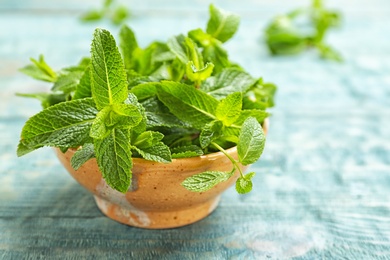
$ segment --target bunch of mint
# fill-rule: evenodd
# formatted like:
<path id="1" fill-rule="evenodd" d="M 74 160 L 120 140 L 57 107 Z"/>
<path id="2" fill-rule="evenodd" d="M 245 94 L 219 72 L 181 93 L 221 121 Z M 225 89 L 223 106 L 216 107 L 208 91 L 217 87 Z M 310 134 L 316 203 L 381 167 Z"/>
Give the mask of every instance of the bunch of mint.
<path id="1" fill-rule="evenodd" d="M 321 58 L 342 62 L 342 58 L 340 54 L 330 46 L 324 42 L 325 35 L 331 28 L 339 26 L 341 18 L 340 14 L 338 12 L 329 10 L 324 7 L 322 0 L 313 0 L 311 7 L 294 10 L 287 14 L 275 17 L 267 27 L 265 31 L 265 37 L 266 43 L 272 54 L 277 55 L 281 55 L 298 54 L 309 48 L 316 48 L 319 52 Z"/>
<path id="2" fill-rule="evenodd" d="M 132 30 L 126 26 L 121 27 L 118 48 L 114 38 L 108 30 L 96 29 L 93 36 L 90 58 L 83 58 L 79 64 L 56 72 L 47 64 L 42 56 L 37 60 L 31 59 L 33 63 L 21 69 L 24 73 L 37 79 L 54 83 L 51 93 L 20 94 L 40 99 L 44 109 L 27 121 L 22 131 L 17 153 L 21 156 L 44 146 L 58 147 L 64 152 L 71 148 L 78 148 L 71 160 L 72 168 L 77 169 L 90 158 L 96 158 L 98 165 L 107 184 L 121 192 L 126 192 L 131 184 L 132 158 L 139 157 L 156 162 L 169 163 L 172 159 L 193 157 L 220 151 L 229 158 L 233 166 L 230 172 L 207 171 L 188 178 L 181 184 L 190 191 L 204 191 L 231 177 L 236 170 L 240 171 L 240 176 L 235 187 L 239 193 L 248 193 L 252 188 L 252 179 L 254 172 L 244 175 L 239 168 L 239 164 L 246 165 L 254 163 L 261 155 L 264 147 L 265 139 L 261 124 L 269 114 L 265 110 L 273 105 L 273 96 L 276 89 L 274 85 L 252 77 L 236 64 L 230 61 L 223 44 L 235 34 L 239 24 L 239 17 L 210 5 L 210 17 L 206 31 L 200 29 L 192 30 L 186 35 L 180 35 L 170 38 L 166 43 L 154 42 L 145 48 L 140 47 Z M 225 150 L 237 146 L 239 160 L 232 158 Z"/>

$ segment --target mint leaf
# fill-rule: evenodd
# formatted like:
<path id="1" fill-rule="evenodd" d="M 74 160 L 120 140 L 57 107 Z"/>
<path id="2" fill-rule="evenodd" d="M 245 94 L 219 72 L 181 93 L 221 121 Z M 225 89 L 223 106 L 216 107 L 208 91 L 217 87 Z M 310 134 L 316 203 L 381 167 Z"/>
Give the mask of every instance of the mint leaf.
<path id="1" fill-rule="evenodd" d="M 200 134 L 199 138 L 200 144 L 203 149 L 207 147 L 212 141 L 220 137 L 222 133 L 223 123 L 220 121 L 215 120 L 205 125 Z"/>
<path id="2" fill-rule="evenodd" d="M 79 149 L 75 152 L 71 159 L 71 165 L 74 170 L 78 170 L 82 165 L 90 159 L 94 158 L 95 156 L 94 147 L 92 143 L 86 143 Z"/>
<path id="3" fill-rule="evenodd" d="M 157 92 L 156 87 L 157 86 L 160 84 L 156 82 L 146 82 L 148 83 L 143 83 L 131 88 L 129 92 L 134 94 L 137 98 L 138 100 L 142 100 L 153 97 L 155 96 Z"/>
<path id="4" fill-rule="evenodd" d="M 90 66 L 87 66 L 84 71 L 83 75 L 81 77 L 77 86 L 76 87 L 75 93 L 73 97 L 73 99 L 79 99 L 88 97 L 92 97 L 91 87 L 90 74 Z"/>
<path id="5" fill-rule="evenodd" d="M 167 45 L 170 51 L 175 54 L 178 59 L 184 64 L 186 64 L 190 61 L 188 57 L 188 52 L 187 47 L 185 41 L 186 37 L 183 35 L 180 35 L 173 37 L 168 40 Z"/>
<path id="6" fill-rule="evenodd" d="M 132 142 L 134 146 L 136 146 L 141 149 L 152 147 L 155 144 L 159 142 L 163 139 L 164 135 L 162 133 L 158 132 L 151 131 L 147 131 L 137 136 L 137 138 Z"/>
<path id="7" fill-rule="evenodd" d="M 112 17 L 111 15 L 111 20 L 115 25 L 119 25 L 130 16 L 130 13 L 128 9 L 124 6 L 118 6 L 113 12 Z"/>
<path id="8" fill-rule="evenodd" d="M 181 158 L 188 158 L 193 157 L 200 156 L 204 154 L 201 148 L 196 145 L 190 145 L 188 146 L 183 146 L 175 147 L 170 149 L 172 154 L 172 158 L 176 158 L 174 159 Z"/>
<path id="9" fill-rule="evenodd" d="M 134 94 L 130 93 L 129 93 L 128 97 L 125 101 L 125 104 L 130 104 L 135 106 L 136 107 L 137 107 L 139 114 L 141 117 L 141 121 L 135 126 L 131 129 L 132 132 L 141 133 L 145 131 L 146 129 L 146 117 L 145 108 L 138 102 L 137 98 Z"/>
<path id="10" fill-rule="evenodd" d="M 115 103 L 122 103 L 127 97 L 127 84 L 126 75 L 122 59 L 113 37 L 108 30 L 100 29 L 96 29 L 95 31 L 91 49 L 91 77 L 92 95 L 99 110 L 103 109 L 107 105 L 111 105 Z"/>
<path id="11" fill-rule="evenodd" d="M 143 120 L 143 116 L 141 112 L 137 106 L 132 104 L 115 104 L 111 106 L 112 110 L 112 112 L 110 115 L 110 120 L 108 124 L 117 128 L 122 128 L 122 129 L 126 128 L 126 129 L 135 127 Z"/>
<path id="12" fill-rule="evenodd" d="M 262 123 L 269 115 L 270 114 L 266 112 L 263 110 L 253 109 L 243 110 L 241 111 L 239 116 L 235 122 L 234 121 L 234 125 L 236 125 L 241 126 L 245 121 L 248 117 L 254 117 L 260 123 Z"/>
<path id="13" fill-rule="evenodd" d="M 229 126 L 233 124 L 239 117 L 241 113 L 242 105 L 242 95 L 240 92 L 236 92 L 227 96 L 227 97 L 221 100 L 217 107 L 216 112 L 216 116 L 218 120 L 222 121 L 225 126 Z"/>
<path id="14" fill-rule="evenodd" d="M 244 194 L 249 193 L 252 189 L 253 184 L 251 179 L 254 177 L 255 173 L 256 172 L 250 172 L 243 177 L 239 177 L 236 182 L 236 191 L 240 194 Z"/>
<path id="15" fill-rule="evenodd" d="M 83 75 L 83 71 L 77 70 L 75 70 L 58 76 L 57 80 L 52 88 L 52 91 L 61 91 L 67 93 L 69 93 L 75 90 L 79 83 L 81 78 Z"/>
<path id="16" fill-rule="evenodd" d="M 107 106 L 100 111 L 99 112 L 96 116 L 95 120 L 93 121 L 92 126 L 90 130 L 90 136 L 95 139 L 102 139 L 108 136 L 111 130 L 106 127 L 106 126 L 109 116 L 111 112 L 111 107 Z"/>
<path id="17" fill-rule="evenodd" d="M 239 16 L 215 7 L 212 3 L 210 6 L 210 18 L 208 22 L 206 32 L 222 42 L 226 42 L 228 40 L 234 35 L 238 28 L 240 21 Z"/>
<path id="18" fill-rule="evenodd" d="M 232 176 L 231 172 L 209 171 L 207 171 L 202 173 L 194 175 L 185 179 L 181 184 L 183 187 L 190 191 L 197 192 L 202 192 L 206 191 L 210 189 L 219 183 L 220 183 L 227 180 Z"/>
<path id="19" fill-rule="evenodd" d="M 28 65 L 18 70 L 21 72 L 36 79 L 49 82 L 55 82 L 57 79 L 57 75 L 49 65 L 45 62 L 44 57 L 43 55 L 40 55 L 38 61 L 32 58 L 30 58 L 33 64 L 32 65 Z"/>
<path id="20" fill-rule="evenodd" d="M 130 185 L 132 173 L 131 172 L 132 165 L 130 145 L 130 138 L 127 130 L 114 129 L 105 139 L 95 139 L 94 141 L 95 153 L 98 165 L 103 177 L 109 186 L 121 192 L 125 193 L 128 189 Z"/>
<path id="21" fill-rule="evenodd" d="M 92 99 L 93 98 L 87 98 L 60 103 L 43 110 L 28 120 L 22 130 L 20 144 L 17 153 L 19 157 L 27 153 L 44 146 L 67 147 L 76 147 L 85 143 L 89 138 L 89 133 L 92 123 L 98 112 Z"/>
<path id="22" fill-rule="evenodd" d="M 189 61 L 186 66 L 186 73 L 188 78 L 192 81 L 196 83 L 201 83 L 199 82 L 203 81 L 208 78 L 212 74 L 214 66 L 212 63 L 207 63 L 202 69 L 198 69 L 195 65 L 193 61 Z"/>
<path id="23" fill-rule="evenodd" d="M 138 45 L 135 34 L 134 33 L 128 26 L 124 25 L 123 25 L 120 30 L 119 36 L 120 38 L 120 48 L 122 52 L 125 65 L 126 68 L 129 69 L 133 67 L 132 63 L 133 61 L 133 52 L 137 49 L 139 48 Z"/>
<path id="24" fill-rule="evenodd" d="M 233 68 L 229 68 L 224 70 L 220 73 L 213 77 L 210 77 L 203 82 L 200 89 L 206 92 L 216 98 L 219 99 L 225 98 L 227 96 L 236 92 L 246 93 L 257 81 L 247 73 L 237 69 Z"/>
<path id="25" fill-rule="evenodd" d="M 144 158 L 144 159 L 152 161 L 164 163 L 167 163 L 171 162 L 171 153 L 168 146 L 167 146 L 162 142 L 157 142 L 157 143 L 150 147 L 141 149 L 135 146 L 132 147 Z"/>
<path id="26" fill-rule="evenodd" d="M 80 18 L 80 20 L 85 22 L 90 21 L 95 21 L 99 20 L 103 18 L 104 14 L 102 11 L 98 10 L 92 10 L 83 14 Z"/>
<path id="27" fill-rule="evenodd" d="M 175 82 L 164 81 L 158 89 L 158 98 L 168 107 L 171 112 L 181 120 L 189 124 L 198 129 L 202 129 L 204 125 L 214 120 L 215 120 L 215 111 L 218 104 L 218 101 L 209 95 L 191 86 Z"/>
<path id="28" fill-rule="evenodd" d="M 244 165 L 252 164 L 258 160 L 262 153 L 264 148 L 265 142 L 265 137 L 261 126 L 258 122 L 254 117 L 250 117 L 245 120 L 242 126 L 239 137 L 239 141 L 237 147 L 238 155 L 240 163 Z"/>

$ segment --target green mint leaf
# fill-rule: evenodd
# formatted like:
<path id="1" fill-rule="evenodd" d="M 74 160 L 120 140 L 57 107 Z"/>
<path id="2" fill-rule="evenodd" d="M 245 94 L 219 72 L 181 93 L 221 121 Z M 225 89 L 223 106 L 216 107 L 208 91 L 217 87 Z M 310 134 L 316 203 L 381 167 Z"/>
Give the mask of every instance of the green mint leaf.
<path id="1" fill-rule="evenodd" d="M 75 152 L 71 159 L 71 165 L 74 170 L 78 170 L 82 165 L 90 159 L 94 158 L 95 156 L 94 147 L 92 143 L 86 143 L 79 149 Z"/>
<path id="2" fill-rule="evenodd" d="M 240 126 L 244 123 L 247 118 L 252 117 L 256 118 L 256 120 L 260 123 L 262 123 L 263 122 L 265 118 L 269 117 L 269 113 L 268 113 L 263 110 L 253 109 L 249 109 L 247 110 L 242 110 L 239 115 L 239 116 L 235 122 L 234 121 L 234 125 L 239 126 Z"/>
<path id="3" fill-rule="evenodd" d="M 129 104 L 134 106 L 137 107 L 139 114 L 141 117 L 141 121 L 137 124 L 139 125 L 134 126 L 132 129 L 133 132 L 140 133 L 144 132 L 146 129 L 146 123 L 147 119 L 146 117 L 145 108 L 139 103 L 137 98 L 134 94 L 130 93 L 129 92 L 128 97 L 125 101 L 125 104 Z"/>
<path id="4" fill-rule="evenodd" d="M 112 113 L 110 113 L 110 122 L 107 124 L 113 126 L 117 128 L 121 128 L 124 129 L 133 128 L 139 125 L 139 123 L 143 120 L 143 116 L 142 113 L 136 105 L 128 104 L 116 104 L 112 105 Z"/>
<path id="5" fill-rule="evenodd" d="M 171 153 L 168 146 L 167 146 L 162 142 L 158 142 L 153 145 L 153 146 L 146 148 L 141 149 L 135 146 L 132 147 L 144 158 L 144 159 L 152 161 L 164 163 L 167 163 L 171 162 Z"/>
<path id="6" fill-rule="evenodd" d="M 103 18 L 104 14 L 102 11 L 98 10 L 91 10 L 81 15 L 80 20 L 86 22 L 91 21 L 95 21 L 99 20 Z"/>
<path id="7" fill-rule="evenodd" d="M 186 37 L 183 35 L 180 35 L 173 37 L 168 40 L 167 45 L 169 49 L 172 53 L 176 55 L 176 56 L 183 64 L 187 64 L 190 61 L 188 57 L 188 52 L 186 42 Z"/>
<path id="8" fill-rule="evenodd" d="M 38 61 L 32 58 L 30 58 L 30 59 L 33 64 L 25 66 L 19 70 L 21 72 L 36 79 L 49 82 L 55 82 L 57 79 L 57 75 L 49 65 L 45 62 L 44 57 L 43 55 L 40 55 Z"/>
<path id="9" fill-rule="evenodd" d="M 137 97 L 138 100 L 144 100 L 155 96 L 157 92 L 156 87 L 157 85 L 158 87 L 159 83 L 153 82 L 146 82 L 148 83 L 143 83 L 131 88 L 129 92 L 133 94 Z"/>
<path id="10" fill-rule="evenodd" d="M 128 9 L 124 6 L 118 6 L 113 12 L 112 17 L 111 15 L 111 20 L 115 25 L 119 25 L 130 16 L 130 13 Z"/>
<path id="11" fill-rule="evenodd" d="M 195 82 L 199 82 L 203 81 L 209 77 L 210 77 L 213 71 L 214 66 L 212 63 L 208 63 L 201 69 L 197 69 L 193 61 L 189 61 L 186 66 L 186 72 L 187 76 L 191 81 Z"/>
<path id="12" fill-rule="evenodd" d="M 105 0 L 103 5 L 104 9 L 107 9 L 108 8 L 113 4 L 114 0 Z"/>
<path id="13" fill-rule="evenodd" d="M 226 42 L 228 40 L 234 35 L 238 28 L 240 21 L 240 19 L 238 15 L 230 13 L 218 8 L 211 4 L 209 9 L 210 13 L 210 18 L 208 22 L 206 32 L 222 42 Z"/>
<path id="14" fill-rule="evenodd" d="M 74 70 L 65 74 L 59 75 L 57 79 L 57 80 L 52 88 L 52 91 L 61 91 L 65 93 L 69 93 L 76 90 L 76 88 L 79 84 L 80 80 L 84 74 L 83 71 L 78 70 Z"/>
<path id="15" fill-rule="evenodd" d="M 186 71 L 186 64 L 182 63 L 179 58 L 175 58 L 168 68 L 168 72 L 171 80 L 180 82 L 183 78 L 184 75 Z"/>
<path id="16" fill-rule="evenodd" d="M 170 112 L 176 116 L 181 120 L 189 124 L 198 129 L 202 129 L 204 125 L 214 120 L 215 120 L 215 111 L 218 104 L 218 101 L 211 96 L 197 89 L 192 86 L 175 82 L 163 81 L 157 91 L 159 100 L 160 100 L 169 108 Z"/>
<path id="17" fill-rule="evenodd" d="M 187 53 L 187 55 L 190 61 L 192 61 L 192 64 L 196 70 L 199 70 L 204 67 L 203 59 L 202 55 L 199 50 L 197 45 L 196 44 L 191 38 L 187 37 L 185 37 L 184 43 L 186 47 Z"/>
<path id="18" fill-rule="evenodd" d="M 249 193 L 252 189 L 253 184 L 251 179 L 254 177 L 255 173 L 256 172 L 250 172 L 243 177 L 239 177 L 236 182 L 236 191 L 240 194 L 244 194 Z"/>
<path id="19" fill-rule="evenodd" d="M 179 158 L 187 158 L 200 156 L 204 154 L 201 148 L 196 145 L 190 145 L 188 146 L 183 146 L 175 147 L 170 149 L 172 154 L 172 158 L 178 159 Z"/>
<path id="20" fill-rule="evenodd" d="M 260 157 L 263 151 L 265 143 L 265 136 L 262 127 L 254 117 L 250 117 L 245 120 L 242 126 L 239 137 L 239 141 L 237 146 L 237 150 L 240 163 L 244 165 L 248 165 L 253 163 L 257 161 Z"/>
<path id="21" fill-rule="evenodd" d="M 197 192 L 203 192 L 208 190 L 220 183 L 226 181 L 233 175 L 229 172 L 211 171 L 207 171 L 202 173 L 194 175 L 185 179 L 181 184 L 183 187 L 190 191 Z"/>
<path id="22" fill-rule="evenodd" d="M 224 70 L 220 73 L 215 76 L 211 77 L 205 80 L 201 86 L 201 89 L 214 97 L 220 99 L 227 97 L 227 96 L 236 92 L 240 92 L 243 94 L 247 92 L 257 81 L 247 73 L 237 69 L 233 68 L 229 68 Z"/>
<path id="23" fill-rule="evenodd" d="M 105 180 L 110 187 L 123 193 L 127 191 L 130 185 L 132 173 L 131 171 L 132 165 L 130 139 L 128 132 L 128 130 L 113 129 L 107 137 L 103 139 L 94 139 L 95 154 L 99 168 Z"/>
<path id="24" fill-rule="evenodd" d="M 120 48 L 122 52 L 125 65 L 126 69 L 130 69 L 134 66 L 132 64 L 133 62 L 133 54 L 135 50 L 139 48 L 138 45 L 135 34 L 134 33 L 127 25 L 123 25 L 120 30 L 119 36 L 120 38 Z"/>
<path id="25" fill-rule="evenodd" d="M 319 44 L 321 45 L 317 45 L 320 52 L 320 54 L 321 58 L 326 59 L 333 60 L 338 62 L 342 62 L 343 60 L 343 59 L 340 53 L 338 52 L 330 46 L 323 44 Z"/>
<path id="26" fill-rule="evenodd" d="M 107 105 L 111 105 L 117 103 L 121 103 L 128 97 L 126 74 L 122 59 L 113 37 L 108 30 L 101 29 L 96 29 L 95 31 L 91 49 L 91 83 L 92 95 L 99 110 L 103 109 Z"/>
<path id="27" fill-rule="evenodd" d="M 222 134 L 223 125 L 221 121 L 219 121 L 215 120 L 205 125 L 200 134 L 199 138 L 200 144 L 203 149 L 210 145 L 210 143 L 221 136 Z"/>
<path id="28" fill-rule="evenodd" d="M 91 97 L 86 99 L 82 99 L 60 103 L 43 110 L 28 120 L 22 130 L 20 144 L 17 153 L 19 157 L 27 153 L 44 146 L 67 147 L 76 147 L 85 143 L 89 138 L 89 134 L 91 126 L 98 112 Z"/>
<path id="29" fill-rule="evenodd" d="M 151 131 L 147 131 L 137 136 L 135 140 L 132 142 L 135 147 L 142 149 L 148 148 L 158 143 L 162 140 L 164 136 L 162 133 L 158 132 Z"/>
<path id="30" fill-rule="evenodd" d="M 241 113 L 242 105 L 242 95 L 240 92 L 236 92 L 227 96 L 227 97 L 221 100 L 217 107 L 216 112 L 216 116 L 218 120 L 222 121 L 225 126 L 229 126 L 233 124 L 239 117 Z"/>
<path id="31" fill-rule="evenodd" d="M 16 93 L 17 96 L 30 98 L 34 98 L 40 100 L 43 108 L 46 108 L 67 100 L 69 96 L 69 94 L 65 93 L 22 93 Z"/>
<path id="32" fill-rule="evenodd" d="M 144 108 L 147 119 L 147 127 L 157 127 L 161 126 L 165 127 L 174 128 L 178 127 L 180 128 L 184 127 L 188 128 L 190 126 L 185 123 L 172 114 L 166 106 L 160 101 L 156 98 L 150 98 L 141 102 Z"/>
<path id="33" fill-rule="evenodd" d="M 110 133 L 110 129 L 107 128 L 106 125 L 111 112 L 111 108 L 112 107 L 108 106 L 104 108 L 97 114 L 95 119 L 92 124 L 90 131 L 90 136 L 95 139 L 103 139 L 107 137 Z"/>
<path id="34" fill-rule="evenodd" d="M 90 74 L 90 68 L 91 67 L 87 66 L 84 71 L 77 86 L 76 87 L 75 93 L 73 97 L 73 99 L 80 99 L 90 97 L 92 97 L 91 87 Z"/>

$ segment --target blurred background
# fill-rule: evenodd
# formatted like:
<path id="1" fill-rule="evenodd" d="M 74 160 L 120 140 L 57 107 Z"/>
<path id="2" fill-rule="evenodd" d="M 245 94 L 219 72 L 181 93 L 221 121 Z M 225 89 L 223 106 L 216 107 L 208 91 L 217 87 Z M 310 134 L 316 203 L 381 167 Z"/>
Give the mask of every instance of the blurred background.
<path id="1" fill-rule="evenodd" d="M 339 11 L 342 15 L 341 27 L 329 31 L 325 40 L 342 54 L 344 62 L 340 63 L 319 59 L 314 49 L 295 56 L 271 56 L 264 42 L 264 29 L 273 17 L 312 4 L 307 0 L 288 1 L 244 0 L 212 0 L 212 4 L 241 16 L 241 23 L 238 32 L 225 46 L 232 60 L 236 61 L 255 77 L 262 77 L 278 86 L 265 152 L 260 160 L 251 167 L 257 174 L 254 180 L 254 192 L 244 196 L 237 195 L 232 189 L 224 194 L 219 208 L 208 218 L 191 226 L 173 230 L 157 231 L 140 230 L 120 225 L 104 217 L 94 205 L 92 197 L 72 180 L 59 163 L 50 149 L 44 149 L 18 159 L 15 152 L 21 128 L 26 120 L 41 109 L 38 101 L 16 97 L 15 92 L 46 92 L 52 85 L 36 81 L 20 73 L 18 69 L 29 63 L 29 58 L 44 54 L 46 62 L 56 70 L 76 63 L 84 56 L 88 56 L 93 32 L 96 27 L 107 28 L 117 37 L 120 28 L 107 19 L 86 23 L 79 19 L 84 12 L 102 7 L 102 1 L 0 0 L 0 241 L 0 258 L 47 257 L 124 257 L 170 259 L 282 259 L 296 257 L 304 259 L 390 259 L 390 7 L 388 0 L 360 0 L 324 1 L 325 6 Z M 140 45 L 144 47 L 154 40 L 167 40 L 170 36 L 205 27 L 209 16 L 208 7 L 211 1 L 141 0 L 135 1 L 116 1 L 130 9 L 131 15 L 125 22 L 135 31 Z"/>

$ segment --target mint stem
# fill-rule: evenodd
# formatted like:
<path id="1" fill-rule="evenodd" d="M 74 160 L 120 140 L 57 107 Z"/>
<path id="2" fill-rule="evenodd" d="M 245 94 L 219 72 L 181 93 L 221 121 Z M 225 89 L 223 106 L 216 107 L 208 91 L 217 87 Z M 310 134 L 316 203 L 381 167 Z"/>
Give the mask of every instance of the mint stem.
<path id="1" fill-rule="evenodd" d="M 234 166 L 234 168 L 238 169 L 241 177 L 244 178 L 245 178 L 243 174 L 241 169 L 238 164 L 238 161 L 237 161 L 232 157 L 220 146 L 214 142 L 211 143 L 211 144 L 224 154 L 233 164 Z"/>

